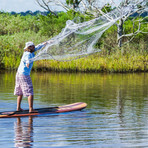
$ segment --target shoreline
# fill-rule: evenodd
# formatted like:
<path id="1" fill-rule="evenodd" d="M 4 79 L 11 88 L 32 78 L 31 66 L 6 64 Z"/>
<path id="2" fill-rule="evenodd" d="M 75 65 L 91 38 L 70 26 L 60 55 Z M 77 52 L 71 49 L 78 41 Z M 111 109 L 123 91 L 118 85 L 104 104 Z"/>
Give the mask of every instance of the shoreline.
<path id="1" fill-rule="evenodd" d="M 144 72 L 148 72 L 148 55 L 144 57 L 145 56 L 139 55 L 130 55 L 130 57 L 125 56 L 115 57 L 116 56 L 101 57 L 94 55 L 96 56 L 91 56 L 79 59 L 66 62 L 61 61 L 63 62 L 52 60 L 47 60 L 35 61 L 34 64 L 32 71 L 45 72 L 55 72 L 78 73 L 76 72 L 83 73 L 133 73 Z M 9 65 L 9 64 L 5 67 L 0 69 L 0 71 L 6 71 L 4 70 L 12 71 L 16 71 L 19 65 L 19 61 L 17 64 L 18 65 Z"/>

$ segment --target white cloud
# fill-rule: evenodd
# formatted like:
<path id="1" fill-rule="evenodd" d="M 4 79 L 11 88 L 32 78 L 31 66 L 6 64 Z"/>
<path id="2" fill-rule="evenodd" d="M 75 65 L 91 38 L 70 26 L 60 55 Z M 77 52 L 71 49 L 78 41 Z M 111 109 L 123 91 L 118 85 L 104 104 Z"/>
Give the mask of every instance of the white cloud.
<path id="1" fill-rule="evenodd" d="M 44 9 L 39 6 L 36 2 L 36 0 L 0 0 L 0 8 L 1 12 L 2 10 L 6 12 L 10 12 L 13 11 L 18 12 L 22 12 L 20 11 L 24 12 L 28 10 L 34 11 L 39 10 L 44 11 Z"/>

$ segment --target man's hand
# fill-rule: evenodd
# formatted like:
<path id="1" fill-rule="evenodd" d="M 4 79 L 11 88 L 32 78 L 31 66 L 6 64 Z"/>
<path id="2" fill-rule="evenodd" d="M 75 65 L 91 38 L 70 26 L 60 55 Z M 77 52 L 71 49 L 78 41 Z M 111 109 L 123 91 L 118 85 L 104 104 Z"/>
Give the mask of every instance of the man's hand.
<path id="1" fill-rule="evenodd" d="M 47 45 L 48 42 L 44 42 L 43 44 L 44 46 Z"/>
<path id="2" fill-rule="evenodd" d="M 55 40 L 51 40 L 46 42 L 49 44 L 55 42 L 53 41 Z"/>
<path id="3" fill-rule="evenodd" d="M 29 64 L 30 63 L 26 64 L 27 68 L 29 68 Z"/>

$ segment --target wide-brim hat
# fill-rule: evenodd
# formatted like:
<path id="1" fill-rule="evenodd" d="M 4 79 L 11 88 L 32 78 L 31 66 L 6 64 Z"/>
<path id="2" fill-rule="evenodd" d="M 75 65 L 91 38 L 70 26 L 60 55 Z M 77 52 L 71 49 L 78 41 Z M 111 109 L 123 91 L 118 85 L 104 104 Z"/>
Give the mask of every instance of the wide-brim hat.
<path id="1" fill-rule="evenodd" d="M 30 42 L 26 42 L 25 45 L 24 49 L 28 48 L 30 46 L 35 46 L 33 42 L 29 41 Z"/>

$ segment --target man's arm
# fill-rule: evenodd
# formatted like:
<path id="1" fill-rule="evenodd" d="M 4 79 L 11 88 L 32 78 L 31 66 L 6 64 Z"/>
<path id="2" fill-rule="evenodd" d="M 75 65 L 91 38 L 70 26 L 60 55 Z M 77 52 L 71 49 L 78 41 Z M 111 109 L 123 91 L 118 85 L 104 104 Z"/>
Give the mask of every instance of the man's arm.
<path id="1" fill-rule="evenodd" d="M 42 42 L 44 43 L 39 44 L 36 46 L 35 47 L 35 51 L 37 51 L 44 47 L 45 45 L 46 47 L 47 42 Z"/>

